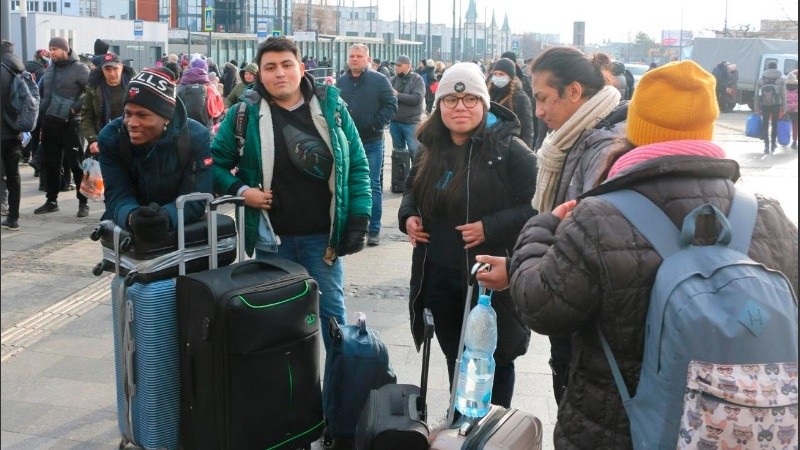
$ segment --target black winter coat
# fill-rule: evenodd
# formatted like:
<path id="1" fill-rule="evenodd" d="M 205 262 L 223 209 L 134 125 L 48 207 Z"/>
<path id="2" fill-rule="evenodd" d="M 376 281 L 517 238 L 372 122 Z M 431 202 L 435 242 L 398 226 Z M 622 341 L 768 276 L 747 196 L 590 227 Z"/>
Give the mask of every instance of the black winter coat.
<path id="1" fill-rule="evenodd" d="M 691 156 L 672 156 L 647 161 L 587 193 L 564 222 L 550 214 L 537 215 L 526 224 L 515 248 L 510 270 L 510 292 L 524 320 L 535 332 L 548 335 L 574 334 L 569 385 L 559 408 L 553 440 L 556 449 L 631 449 L 629 422 L 595 329 L 598 322 L 611 347 L 631 396 L 635 394 L 643 357 L 644 327 L 652 285 L 662 259 L 643 236 L 637 232 L 619 211 L 608 203 L 591 195 L 628 188 L 638 191 L 654 202 L 679 226 L 687 213 L 704 203 L 710 203 L 727 214 L 734 191 L 734 183 L 739 177 L 739 166 L 735 161 Z M 758 214 L 749 252 L 751 258 L 786 275 L 796 292 L 798 285 L 798 232 L 775 200 L 758 196 Z M 707 224 L 698 227 L 695 245 L 713 244 L 717 231 Z"/>
<path id="2" fill-rule="evenodd" d="M 24 64 L 20 58 L 12 53 L 3 53 L 0 56 L 0 61 L 11 70 L 9 71 L 4 67 L 0 67 L 0 112 L 5 113 L 8 107 L 10 110 L 9 99 L 9 95 L 5 95 L 10 92 L 14 76 L 25 69 Z M 0 138 L 5 139 L 16 139 L 19 133 L 11 128 L 2 117 L 3 114 L 0 114 Z"/>
<path id="3" fill-rule="evenodd" d="M 80 122 L 84 91 L 88 83 L 90 70 L 84 63 L 80 62 L 78 57 L 73 49 L 69 53 L 69 58 L 65 61 L 52 62 L 45 71 L 39 84 L 41 97 L 40 114 L 46 126 L 48 121 L 44 118 L 52 100 L 54 94 L 73 100 L 71 109 L 73 113 L 70 117 L 70 122 Z"/>
<path id="4" fill-rule="evenodd" d="M 481 220 L 484 228 L 485 242 L 469 250 L 461 273 L 466 287 L 469 271 L 477 254 L 502 255 L 509 256 L 521 227 L 534 213 L 531 202 L 534 193 L 537 169 L 535 155 L 518 137 L 519 121 L 511 111 L 493 103 L 490 111 L 498 117 L 498 122 L 480 135 L 472 135 L 472 146 L 488 146 L 488 152 L 481 154 L 474 152 L 471 164 L 474 172 L 481 171 L 491 172 L 491 176 L 479 177 L 472 173 L 468 184 L 469 206 L 465 223 Z M 497 313 L 498 325 L 498 344 L 494 355 L 498 364 L 507 363 L 526 352 L 530 337 L 530 330 L 521 320 L 514 304 L 508 297 L 508 291 L 494 292 L 492 304 Z M 424 264 L 427 254 L 427 244 L 417 244 L 412 254 L 409 306 L 412 333 L 418 351 L 423 341 L 422 312 L 424 308 L 423 301 L 419 298 L 424 276 Z M 425 221 L 420 212 L 411 189 L 406 189 L 398 213 L 400 230 L 406 234 L 406 220 L 412 216 L 420 216 Z M 409 175 L 408 186 L 412 186 L 417 173 L 414 165 Z M 426 151 L 423 145 L 419 151 Z M 464 314 L 454 310 L 454 314 Z"/>

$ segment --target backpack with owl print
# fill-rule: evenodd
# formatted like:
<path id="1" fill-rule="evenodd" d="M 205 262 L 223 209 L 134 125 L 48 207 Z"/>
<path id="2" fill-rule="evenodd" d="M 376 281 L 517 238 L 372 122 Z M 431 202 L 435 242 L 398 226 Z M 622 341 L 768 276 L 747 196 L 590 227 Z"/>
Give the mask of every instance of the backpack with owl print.
<path id="1" fill-rule="evenodd" d="M 651 293 L 645 327 L 644 350 L 638 385 L 635 393 L 629 394 L 608 342 L 598 328 L 599 337 L 628 416 L 634 449 L 709 449 L 726 450 L 759 448 L 759 441 L 769 438 L 777 448 L 794 448 L 797 444 L 798 392 L 798 305 L 791 285 L 784 275 L 752 260 L 747 255 L 757 214 L 757 201 L 753 195 L 736 192 L 727 217 L 711 204 L 704 204 L 687 214 L 680 231 L 659 207 L 634 190 L 622 190 L 598 196 L 614 205 L 649 242 L 662 258 Z M 720 231 L 715 245 L 694 246 L 696 221 L 701 215 L 716 218 Z"/>

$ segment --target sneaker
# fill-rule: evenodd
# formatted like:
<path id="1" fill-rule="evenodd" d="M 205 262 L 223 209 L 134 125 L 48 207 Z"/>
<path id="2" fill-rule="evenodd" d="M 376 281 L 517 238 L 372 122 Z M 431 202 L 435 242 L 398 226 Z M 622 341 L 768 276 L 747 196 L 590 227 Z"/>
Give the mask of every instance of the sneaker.
<path id="1" fill-rule="evenodd" d="M 370 233 L 368 236 L 367 241 L 367 245 L 370 246 L 375 246 L 379 245 L 380 239 L 379 234 L 377 233 Z"/>
<path id="2" fill-rule="evenodd" d="M 7 216 L 9 213 L 9 207 L 7 203 L 2 203 L 0 206 L 0 215 L 5 216 Z"/>
<path id="3" fill-rule="evenodd" d="M 13 219 L 7 218 L 0 222 L 0 226 L 1 226 L 6 229 L 13 231 L 15 231 L 19 230 L 19 228 L 18 219 Z"/>
<path id="4" fill-rule="evenodd" d="M 89 208 L 88 204 L 80 204 L 79 207 L 76 217 L 87 217 L 89 213 Z"/>
<path id="5" fill-rule="evenodd" d="M 70 182 L 68 186 L 68 190 L 72 191 L 76 190 L 76 184 L 74 182 Z"/>
<path id="6" fill-rule="evenodd" d="M 42 214 L 60 211 L 58 205 L 56 201 L 46 201 L 43 205 L 38 208 L 34 209 L 34 214 Z"/>

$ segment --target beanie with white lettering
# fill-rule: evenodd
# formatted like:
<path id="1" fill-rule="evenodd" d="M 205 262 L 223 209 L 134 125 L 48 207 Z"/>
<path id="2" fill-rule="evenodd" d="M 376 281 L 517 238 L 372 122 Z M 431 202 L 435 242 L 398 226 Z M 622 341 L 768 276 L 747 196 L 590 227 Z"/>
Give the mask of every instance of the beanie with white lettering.
<path id="1" fill-rule="evenodd" d="M 167 119 L 171 119 L 173 115 L 176 105 L 176 94 L 175 75 L 168 69 L 162 67 L 160 68 L 146 68 L 132 78 L 129 82 L 124 100 L 124 104 L 133 103 L 141 106 Z"/>

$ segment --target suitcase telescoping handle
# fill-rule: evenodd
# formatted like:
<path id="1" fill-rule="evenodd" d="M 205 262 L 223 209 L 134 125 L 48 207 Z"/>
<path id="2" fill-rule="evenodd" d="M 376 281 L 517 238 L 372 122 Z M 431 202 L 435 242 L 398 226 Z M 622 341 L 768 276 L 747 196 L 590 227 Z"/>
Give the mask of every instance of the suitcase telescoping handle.
<path id="1" fill-rule="evenodd" d="M 450 401 L 448 409 L 447 420 L 448 425 L 453 423 L 455 410 L 456 394 L 459 372 L 463 355 L 467 319 L 471 308 L 471 303 L 473 295 L 474 287 L 477 282 L 476 276 L 478 272 L 485 268 L 489 264 L 481 263 L 475 263 L 472 267 L 469 276 L 467 285 L 468 285 L 464 308 L 460 337 L 459 341 L 457 358 L 455 362 L 455 367 L 453 377 L 451 381 L 451 390 Z"/>
<path id="2" fill-rule="evenodd" d="M 225 195 L 213 200 L 209 203 L 208 226 L 209 242 L 216 243 L 217 239 L 217 216 L 216 211 L 220 205 L 231 204 L 235 205 L 235 220 L 237 227 L 237 253 L 239 261 L 243 261 L 245 256 L 244 245 L 245 240 L 244 233 L 244 198 L 235 196 Z M 216 245 L 212 245 L 209 266 L 210 270 L 218 267 L 218 249 Z"/>
<path id="3" fill-rule="evenodd" d="M 427 393 L 429 369 L 431 347 L 431 343 L 434 333 L 434 322 L 432 313 L 430 309 L 425 308 L 423 312 L 424 332 L 423 357 L 421 381 L 420 386 L 420 394 L 418 401 L 421 403 L 417 405 L 421 421 L 425 422 L 427 418 Z"/>
<path id="4" fill-rule="evenodd" d="M 185 215 L 184 211 L 185 203 L 191 201 L 204 201 L 206 206 L 206 210 L 208 213 L 208 205 L 214 198 L 212 194 L 196 192 L 179 196 L 176 200 L 176 204 L 178 219 L 177 232 L 178 230 L 178 250 L 182 252 L 185 250 Z M 179 275 L 186 275 L 185 262 L 183 257 L 181 257 L 179 263 Z M 209 244 L 211 244 L 212 240 L 209 240 Z M 216 247 L 215 243 L 211 247 Z"/>

